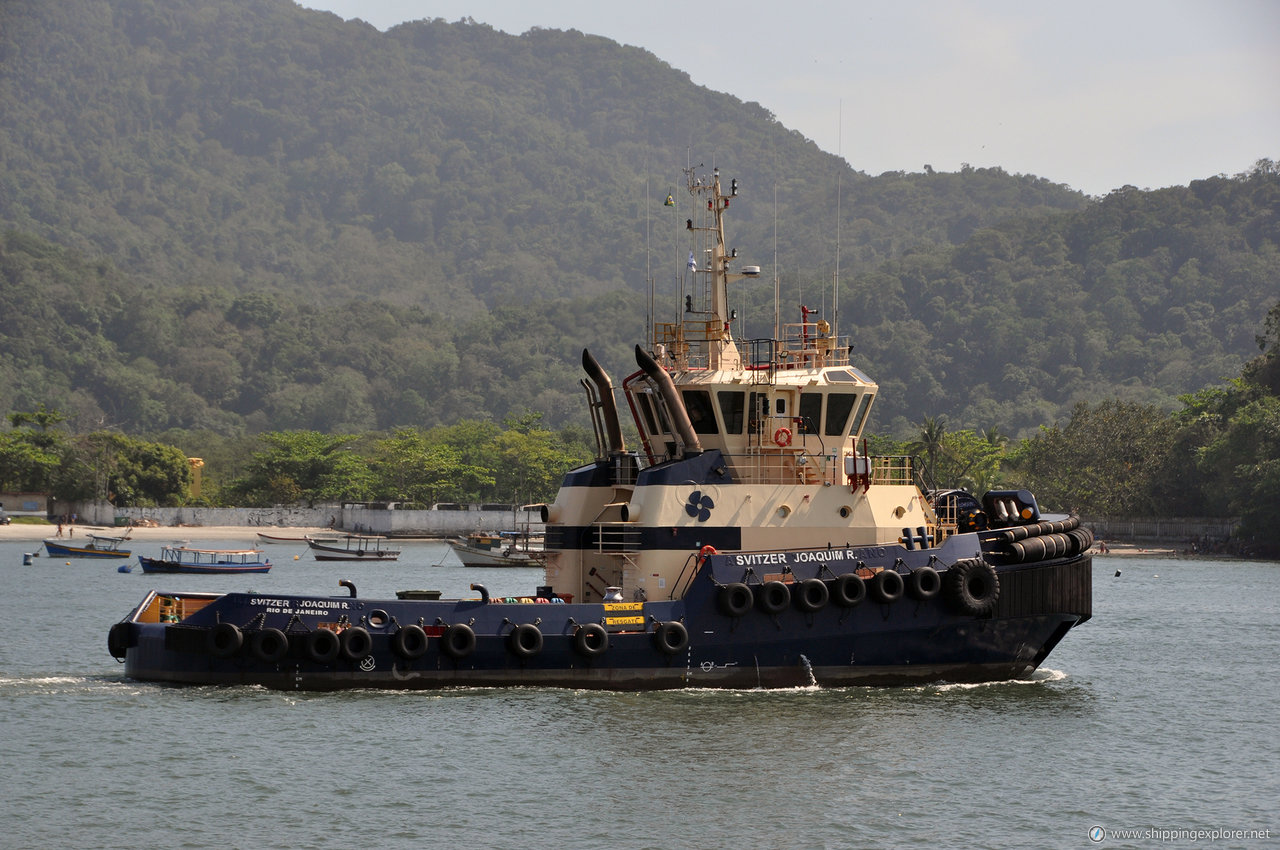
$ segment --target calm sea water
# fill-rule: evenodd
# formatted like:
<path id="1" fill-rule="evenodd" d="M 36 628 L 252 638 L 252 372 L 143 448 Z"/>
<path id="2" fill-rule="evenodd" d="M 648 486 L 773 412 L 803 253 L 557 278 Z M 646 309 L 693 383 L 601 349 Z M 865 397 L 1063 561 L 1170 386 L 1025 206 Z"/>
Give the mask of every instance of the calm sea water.
<path id="1" fill-rule="evenodd" d="M 390 596 L 399 588 L 437 588 L 452 596 L 481 580 L 497 595 L 528 593 L 542 580 L 537 569 L 465 570 L 442 544 L 410 543 L 394 564 L 321 564 L 287 546 L 268 547 L 276 566 L 269 575 L 238 578 L 120 574 L 116 563 L 44 558 L 21 564 L 32 543 L 1 543 L 0 758 L 6 782 L 0 802 L 0 847 L 205 848 L 333 847 L 604 848 L 1093 847 L 1088 830 L 1271 830 L 1271 839 L 1223 838 L 1212 846 L 1274 846 L 1280 839 L 1280 753 L 1276 724 L 1280 716 L 1280 563 L 1096 558 L 1094 620 L 1071 633 L 1032 681 L 969 686 L 625 694 L 539 689 L 297 694 L 249 688 L 169 687 L 129 682 L 106 650 L 106 631 L 153 587 L 338 593 L 338 578 L 355 580 L 362 596 Z M 1159 846 L 1161 838 L 1106 835 L 1101 846 Z"/>

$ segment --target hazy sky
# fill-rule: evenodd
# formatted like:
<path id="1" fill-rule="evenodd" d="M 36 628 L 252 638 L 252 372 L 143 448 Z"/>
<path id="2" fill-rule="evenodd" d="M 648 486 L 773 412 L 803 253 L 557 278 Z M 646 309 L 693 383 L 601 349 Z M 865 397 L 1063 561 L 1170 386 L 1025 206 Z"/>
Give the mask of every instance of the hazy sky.
<path id="1" fill-rule="evenodd" d="M 874 0 L 634 0 L 625 4 L 611 0 L 304 0 L 303 5 L 366 21 L 381 29 L 418 18 L 473 19 L 514 35 L 534 27 L 580 30 L 646 49 L 706 87 L 760 103 L 786 125 L 870 175 L 890 170 L 957 170 L 962 163 L 1035 174 L 1098 196 L 1126 184 L 1154 188 L 1249 170 L 1259 158 L 1280 159 L 1280 3 L 1275 0 L 984 0 Z"/>

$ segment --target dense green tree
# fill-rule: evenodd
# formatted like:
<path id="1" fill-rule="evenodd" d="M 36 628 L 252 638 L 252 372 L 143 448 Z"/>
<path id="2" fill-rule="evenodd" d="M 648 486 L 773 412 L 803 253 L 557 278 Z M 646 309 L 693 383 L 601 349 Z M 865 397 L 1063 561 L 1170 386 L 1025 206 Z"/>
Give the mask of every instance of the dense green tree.
<path id="1" fill-rule="evenodd" d="M 1256 338 L 1262 353 L 1245 366 L 1242 377 L 1220 390 L 1208 391 L 1186 398 L 1186 407 L 1180 418 L 1186 432 L 1194 435 L 1196 481 L 1203 495 L 1204 504 L 1215 513 L 1241 517 L 1240 535 L 1255 553 L 1280 554 L 1280 387 L 1276 384 L 1280 368 L 1280 302 L 1269 311 L 1263 333 Z"/>
<path id="2" fill-rule="evenodd" d="M 14 429 L 0 434 L 0 490 L 34 492 L 48 492 L 55 479 L 68 436 L 57 426 L 66 419 L 59 411 L 47 409 L 42 403 L 33 411 L 15 411 L 6 416 Z"/>
<path id="3" fill-rule="evenodd" d="M 393 435 L 375 443 L 373 468 L 376 478 L 376 493 L 389 501 L 406 501 L 428 506 L 438 501 L 472 501 L 494 483 L 491 467 L 467 464 L 459 447 L 445 442 L 440 432 L 428 433 L 412 429 L 398 429 Z"/>
<path id="4" fill-rule="evenodd" d="M 114 432 L 95 432 L 70 441 L 63 455 L 52 494 L 60 501 L 103 500 L 119 507 L 140 506 L 172 506 L 186 504 L 190 494 L 192 471 L 186 455 L 177 447 L 133 438 Z"/>
<path id="5" fill-rule="evenodd" d="M 1162 507 L 1155 501 L 1153 478 L 1166 462 L 1173 443 L 1176 426 L 1171 416 L 1156 406 L 1109 399 L 1097 404 L 1078 402 L 1067 425 L 1044 426 L 1038 434 L 1023 443 L 1009 458 L 1023 485 L 1035 492 L 1042 505 L 1051 509 L 1110 516 L 1135 516 L 1159 514 Z"/>
<path id="6" fill-rule="evenodd" d="M 264 433 L 258 438 L 265 448 L 253 455 L 246 475 L 232 484 L 227 495 L 241 505 L 263 505 L 365 500 L 370 497 L 373 479 L 369 464 L 352 450 L 351 443 L 356 439 L 354 435 L 325 435 L 310 430 Z"/>

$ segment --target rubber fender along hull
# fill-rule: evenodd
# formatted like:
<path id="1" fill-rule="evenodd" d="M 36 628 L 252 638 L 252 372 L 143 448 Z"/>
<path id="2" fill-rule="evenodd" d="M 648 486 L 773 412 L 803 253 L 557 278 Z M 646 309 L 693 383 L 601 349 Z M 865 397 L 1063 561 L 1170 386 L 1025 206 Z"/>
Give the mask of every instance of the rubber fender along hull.
<path id="1" fill-rule="evenodd" d="M 1091 616 L 1091 557 L 1084 555 L 1064 561 L 999 567 L 1000 598 L 980 615 L 957 612 L 943 592 L 918 600 L 904 594 L 886 602 L 867 598 L 855 606 L 829 603 L 724 611 L 715 567 L 701 571 L 683 600 L 645 603 L 639 626 L 614 626 L 603 636 L 592 626 L 602 650 L 584 652 L 579 640 L 586 624 L 608 622 L 603 604 L 523 605 L 464 600 L 420 601 L 326 599 L 327 605 L 374 606 L 398 623 L 426 622 L 426 641 L 407 657 L 395 637 L 404 626 L 347 628 L 344 633 L 351 652 L 314 651 L 313 623 L 293 614 L 296 630 L 259 612 L 263 601 L 298 610 L 321 604 L 317 597 L 263 599 L 228 593 L 183 623 L 127 622 L 112 628 L 111 649 L 124 654 L 124 675 L 136 680 L 219 685 L 254 685 L 287 690 L 333 690 L 353 688 L 422 689 L 462 686 L 548 686 L 626 690 L 650 690 L 692 687 L 735 688 L 915 684 L 932 681 L 987 681 L 1023 677 L 1036 668 L 1068 630 Z M 244 642 L 212 652 L 210 635 L 238 623 Z M 525 627 L 521 648 L 513 648 L 512 630 L 537 618 L 538 634 Z M 443 639 L 449 623 L 466 628 L 465 642 Z M 722 575 L 729 570 L 727 558 L 714 564 Z"/>
<path id="2" fill-rule="evenodd" d="M 138 646 L 130 649 L 125 672 L 130 679 L 212 685 L 254 685 L 281 690 L 340 690 L 354 688 L 421 690 L 452 687 L 488 687 L 533 686 L 620 690 L 653 690 L 687 688 L 766 688 L 819 686 L 896 686 L 938 682 L 980 682 L 1024 678 L 1037 668 L 1042 655 L 1027 648 L 1059 639 L 1080 618 L 1043 616 L 999 623 L 973 624 L 973 629 L 986 633 L 982 650 L 946 658 L 931 658 L 928 647 L 932 640 L 945 637 L 933 629 L 878 638 L 854 638 L 831 642 L 826 651 L 812 658 L 800 648 L 778 649 L 756 663 L 746 646 L 721 642 L 691 643 L 675 657 L 653 665 L 636 656 L 634 666 L 602 666 L 574 653 L 572 659 L 548 646 L 542 653 L 556 663 L 543 667 L 523 667 L 518 663 L 492 668 L 436 661 L 415 661 L 374 653 L 375 665 L 368 671 L 353 665 L 327 669 L 293 656 L 275 664 L 218 662 L 205 665 L 175 667 L 163 652 L 149 653 L 147 635 L 142 635 Z M 631 654 L 652 659 L 652 636 L 645 635 L 642 650 Z M 609 651 L 625 651 L 615 635 Z M 475 653 L 478 665 L 486 656 L 483 645 Z"/>

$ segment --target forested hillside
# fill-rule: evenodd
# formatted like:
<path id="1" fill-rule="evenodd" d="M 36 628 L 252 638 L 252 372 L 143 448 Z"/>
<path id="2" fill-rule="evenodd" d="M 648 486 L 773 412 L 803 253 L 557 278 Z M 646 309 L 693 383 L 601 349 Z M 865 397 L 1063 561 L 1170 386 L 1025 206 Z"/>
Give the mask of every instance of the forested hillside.
<path id="1" fill-rule="evenodd" d="M 513 37 L 473 23 L 416 22 L 385 32 L 279 0 L 83 0 L 72 4 L 9 0 L 0 6 L 0 398 L 0 410 L 58 409 L 81 431 L 110 426 L 141 434 L 202 427 L 226 435 L 299 428 L 338 433 L 542 412 L 550 426 L 579 420 L 577 353 L 587 344 L 615 374 L 630 371 L 629 346 L 642 337 L 647 273 L 667 292 L 688 251 L 679 170 L 689 162 L 715 164 L 742 184 L 729 235 L 745 261 L 772 268 L 775 224 L 785 315 L 804 302 L 827 310 L 840 240 L 840 330 L 854 337 L 854 357 L 884 385 L 873 428 L 902 432 L 926 415 L 946 414 L 954 424 L 1023 433 L 1066 415 L 1076 401 L 1116 396 L 1162 404 L 1238 373 L 1280 288 L 1280 175 L 1265 160 L 1254 172 L 1157 192 L 1127 188 L 1097 200 L 1036 177 L 988 169 L 870 176 L 822 152 L 759 106 L 693 85 L 688 76 L 642 50 L 581 33 L 539 30 Z M 741 294 L 753 336 L 772 313 L 772 285 L 763 281 Z"/>

